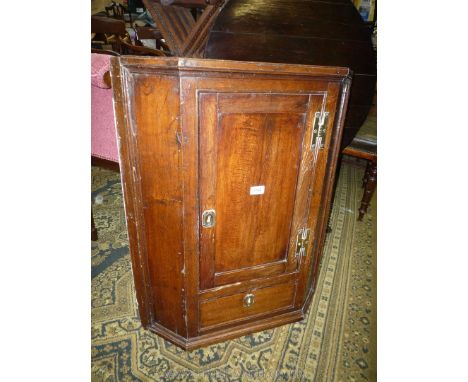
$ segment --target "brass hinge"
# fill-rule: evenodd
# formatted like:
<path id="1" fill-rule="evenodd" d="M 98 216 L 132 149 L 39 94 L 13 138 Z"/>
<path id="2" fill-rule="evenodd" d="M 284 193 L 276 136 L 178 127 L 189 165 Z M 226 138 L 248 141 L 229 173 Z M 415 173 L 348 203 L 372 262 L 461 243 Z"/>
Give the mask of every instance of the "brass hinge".
<path id="1" fill-rule="evenodd" d="M 309 243 L 310 235 L 310 229 L 306 228 L 302 228 L 301 230 L 300 228 L 297 235 L 295 257 L 304 257 L 306 256 Z"/>
<path id="2" fill-rule="evenodd" d="M 314 149 L 317 144 L 320 149 L 324 148 L 327 128 L 329 115 L 329 112 L 316 112 L 314 120 L 312 138 L 311 148 Z"/>

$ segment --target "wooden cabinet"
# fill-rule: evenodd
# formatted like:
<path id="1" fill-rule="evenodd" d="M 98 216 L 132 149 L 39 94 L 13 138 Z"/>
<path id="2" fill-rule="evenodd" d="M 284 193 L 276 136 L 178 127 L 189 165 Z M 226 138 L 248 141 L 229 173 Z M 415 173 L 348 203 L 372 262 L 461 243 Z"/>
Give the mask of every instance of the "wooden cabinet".
<path id="1" fill-rule="evenodd" d="M 137 297 L 142 325 L 186 349 L 193 348 L 299 320 L 303 317 L 312 297 L 327 224 L 335 171 L 350 83 L 349 69 L 340 68 L 195 59 L 116 57 L 112 63 L 112 78 L 127 223 Z"/>

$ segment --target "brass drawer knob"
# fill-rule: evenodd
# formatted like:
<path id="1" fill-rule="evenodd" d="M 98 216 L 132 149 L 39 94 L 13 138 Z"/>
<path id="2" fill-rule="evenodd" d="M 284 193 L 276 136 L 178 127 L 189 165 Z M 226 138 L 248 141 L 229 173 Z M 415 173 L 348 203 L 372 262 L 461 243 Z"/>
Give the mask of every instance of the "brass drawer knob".
<path id="1" fill-rule="evenodd" d="M 244 304 L 245 307 L 249 307 L 254 304 L 254 295 L 250 293 L 246 295 L 245 296 L 243 300 Z"/>

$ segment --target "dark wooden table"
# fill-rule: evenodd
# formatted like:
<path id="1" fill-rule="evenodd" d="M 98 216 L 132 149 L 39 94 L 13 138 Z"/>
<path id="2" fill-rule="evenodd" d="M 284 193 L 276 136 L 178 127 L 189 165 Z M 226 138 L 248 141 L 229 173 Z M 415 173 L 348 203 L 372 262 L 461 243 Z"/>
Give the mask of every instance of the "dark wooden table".
<path id="1" fill-rule="evenodd" d="M 230 0 L 221 11 L 209 35 L 205 51 L 206 58 L 287 63 L 350 67 L 354 73 L 342 147 L 347 147 L 365 120 L 372 102 L 376 80 L 376 55 L 372 46 L 370 29 L 363 21 L 350 0 Z"/>

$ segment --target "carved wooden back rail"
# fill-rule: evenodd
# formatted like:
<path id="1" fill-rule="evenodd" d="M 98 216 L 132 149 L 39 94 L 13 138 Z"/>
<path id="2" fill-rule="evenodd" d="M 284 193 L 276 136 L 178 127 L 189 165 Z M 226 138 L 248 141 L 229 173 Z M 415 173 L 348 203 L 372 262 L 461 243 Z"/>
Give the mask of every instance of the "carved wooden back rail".
<path id="1" fill-rule="evenodd" d="M 210 29 L 226 0 L 184 0 L 180 1 L 174 0 L 142 0 L 159 28 L 174 56 L 183 57 L 202 57 Z M 191 7 L 203 7 L 204 9 L 198 20 L 195 20 L 191 12 Z"/>

